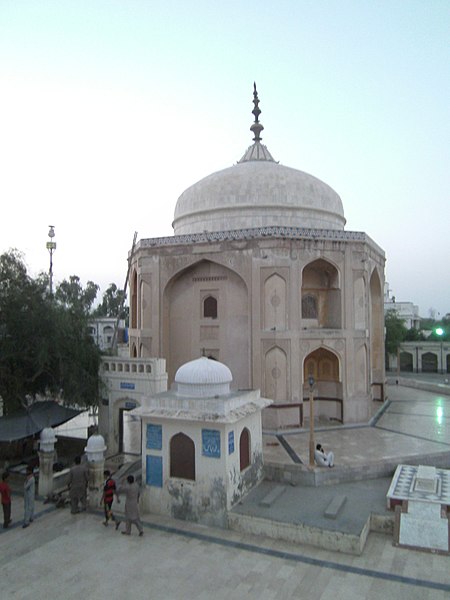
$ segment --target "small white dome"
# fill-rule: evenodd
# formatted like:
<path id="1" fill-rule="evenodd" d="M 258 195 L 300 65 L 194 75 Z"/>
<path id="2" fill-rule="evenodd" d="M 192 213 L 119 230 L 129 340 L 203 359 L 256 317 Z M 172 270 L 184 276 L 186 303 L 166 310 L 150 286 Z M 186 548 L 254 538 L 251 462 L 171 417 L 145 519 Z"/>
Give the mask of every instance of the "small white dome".
<path id="1" fill-rule="evenodd" d="M 175 382 L 177 385 L 177 395 L 195 397 L 213 397 L 219 395 L 227 395 L 230 391 L 230 384 L 232 381 L 232 375 L 230 369 L 224 364 L 204 356 L 184 364 L 177 371 L 175 377 Z"/>
<path id="2" fill-rule="evenodd" d="M 87 447 L 86 445 L 85 449 L 89 462 L 98 461 L 102 460 L 104 455 L 106 448 L 105 442 L 103 436 L 95 434 L 88 438 Z"/>
<path id="3" fill-rule="evenodd" d="M 45 428 L 41 431 L 40 438 L 40 442 L 39 447 L 42 452 L 52 452 L 54 449 L 54 445 L 57 440 L 55 433 L 53 429 L 49 427 L 50 428 Z"/>

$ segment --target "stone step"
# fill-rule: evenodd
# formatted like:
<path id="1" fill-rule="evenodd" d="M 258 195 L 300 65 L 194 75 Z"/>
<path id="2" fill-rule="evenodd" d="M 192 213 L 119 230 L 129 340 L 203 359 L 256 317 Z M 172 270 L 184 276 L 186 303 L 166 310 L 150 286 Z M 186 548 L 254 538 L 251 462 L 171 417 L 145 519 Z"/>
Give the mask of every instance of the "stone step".
<path id="1" fill-rule="evenodd" d="M 335 519 L 342 508 L 345 504 L 347 500 L 347 496 L 342 494 L 337 494 L 339 495 L 334 496 L 333 500 L 329 504 L 325 511 L 324 510 L 324 515 L 326 518 Z"/>
<path id="2" fill-rule="evenodd" d="M 266 507 L 271 507 L 278 498 L 283 494 L 285 490 L 285 486 L 276 486 L 261 500 L 259 504 Z"/>

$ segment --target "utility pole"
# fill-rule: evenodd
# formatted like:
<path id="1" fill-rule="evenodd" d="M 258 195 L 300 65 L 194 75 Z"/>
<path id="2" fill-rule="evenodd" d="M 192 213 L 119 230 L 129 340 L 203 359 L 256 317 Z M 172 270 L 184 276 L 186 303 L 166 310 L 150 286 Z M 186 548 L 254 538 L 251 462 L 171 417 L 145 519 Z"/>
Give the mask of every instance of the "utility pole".
<path id="1" fill-rule="evenodd" d="M 50 296 L 54 295 L 53 294 L 53 254 L 56 249 L 56 242 L 52 241 L 55 236 L 54 226 L 49 224 L 49 229 L 48 236 L 51 240 L 46 243 L 46 246 L 49 252 L 50 256 L 49 279 L 49 286 Z"/>
<path id="2" fill-rule="evenodd" d="M 131 251 L 128 257 L 128 264 L 126 276 L 123 291 L 123 295 L 122 300 L 120 304 L 113 335 L 112 345 L 111 349 L 113 354 L 114 354 L 117 344 L 117 336 L 118 328 L 120 320 L 120 316 L 122 312 L 127 295 L 127 288 L 132 259 L 134 254 L 134 250 L 138 233 L 135 230 L 134 234 Z"/>

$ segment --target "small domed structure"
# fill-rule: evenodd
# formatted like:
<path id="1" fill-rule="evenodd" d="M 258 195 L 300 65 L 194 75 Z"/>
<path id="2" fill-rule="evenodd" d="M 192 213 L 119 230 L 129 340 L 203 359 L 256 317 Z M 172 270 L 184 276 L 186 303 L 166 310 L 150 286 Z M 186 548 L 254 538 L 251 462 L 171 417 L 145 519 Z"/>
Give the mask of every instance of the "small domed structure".
<path id="1" fill-rule="evenodd" d="M 94 462 L 103 460 L 104 454 L 106 447 L 104 439 L 101 435 L 96 434 L 89 437 L 85 451 L 87 455 L 88 462 Z"/>
<path id="2" fill-rule="evenodd" d="M 177 385 L 177 396 L 206 398 L 226 395 L 230 393 L 230 384 L 232 381 L 232 375 L 230 369 L 224 364 L 212 359 L 203 356 L 181 366 L 177 371 L 174 380 Z"/>
<path id="3" fill-rule="evenodd" d="M 41 452 L 51 452 L 54 450 L 54 446 L 57 440 L 54 430 L 50 427 L 45 428 L 41 431 L 39 448 Z"/>

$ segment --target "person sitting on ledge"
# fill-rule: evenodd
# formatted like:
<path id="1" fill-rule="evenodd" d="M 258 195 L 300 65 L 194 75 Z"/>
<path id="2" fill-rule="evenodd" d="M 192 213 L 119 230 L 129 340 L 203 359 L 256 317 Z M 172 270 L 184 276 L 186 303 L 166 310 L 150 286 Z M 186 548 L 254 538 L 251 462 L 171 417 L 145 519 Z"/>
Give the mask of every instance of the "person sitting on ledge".
<path id="1" fill-rule="evenodd" d="M 326 453 L 321 445 L 322 444 L 317 444 L 314 452 L 314 456 L 316 464 L 320 466 L 329 467 L 334 467 L 334 453 L 331 451 Z"/>

